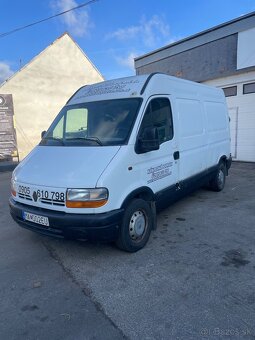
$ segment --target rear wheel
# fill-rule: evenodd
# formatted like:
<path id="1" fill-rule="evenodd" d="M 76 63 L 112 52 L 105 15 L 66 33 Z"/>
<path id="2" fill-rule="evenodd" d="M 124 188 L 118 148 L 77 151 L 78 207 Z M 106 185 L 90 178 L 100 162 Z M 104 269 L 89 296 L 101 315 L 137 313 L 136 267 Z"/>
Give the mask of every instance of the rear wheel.
<path id="1" fill-rule="evenodd" d="M 123 217 L 122 224 L 120 230 L 119 237 L 116 243 L 119 248 L 129 252 L 135 252 L 144 247 L 148 240 L 151 232 L 153 220 L 152 212 L 149 203 L 141 199 L 133 199 L 130 203 L 126 209 Z"/>
<path id="2" fill-rule="evenodd" d="M 226 178 L 226 174 L 227 172 L 225 163 L 221 162 L 219 165 L 217 172 L 215 176 L 210 183 L 210 189 L 211 189 L 218 192 L 223 190 L 225 185 Z"/>

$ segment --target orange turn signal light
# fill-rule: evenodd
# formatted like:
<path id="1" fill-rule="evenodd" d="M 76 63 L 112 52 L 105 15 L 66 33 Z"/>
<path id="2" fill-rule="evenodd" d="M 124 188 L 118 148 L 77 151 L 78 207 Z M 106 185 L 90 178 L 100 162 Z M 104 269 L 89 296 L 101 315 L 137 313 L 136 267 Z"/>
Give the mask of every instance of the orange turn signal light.
<path id="1" fill-rule="evenodd" d="M 16 190 L 15 192 L 12 188 L 11 193 L 12 195 L 16 197 Z"/>
<path id="2" fill-rule="evenodd" d="M 66 201 L 66 207 L 69 208 L 97 208 L 102 206 L 106 204 L 108 200 L 104 199 L 106 200 L 92 201 Z"/>

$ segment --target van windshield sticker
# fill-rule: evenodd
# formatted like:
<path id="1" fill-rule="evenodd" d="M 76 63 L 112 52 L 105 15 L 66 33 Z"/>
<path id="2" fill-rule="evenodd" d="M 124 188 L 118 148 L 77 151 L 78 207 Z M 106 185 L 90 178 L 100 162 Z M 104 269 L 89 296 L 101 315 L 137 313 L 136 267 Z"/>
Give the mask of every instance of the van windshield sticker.
<path id="1" fill-rule="evenodd" d="M 173 166 L 173 162 L 167 162 L 155 167 L 151 167 L 148 169 L 147 170 L 147 175 L 149 175 L 149 179 L 147 180 L 147 184 L 148 184 L 161 179 L 165 177 L 170 176 L 172 173 L 173 172 L 169 169 Z"/>
<path id="2" fill-rule="evenodd" d="M 141 84 L 141 86 L 143 85 L 144 81 L 134 80 L 130 80 L 126 81 L 117 81 L 119 82 L 113 81 L 109 81 L 90 86 L 85 87 L 81 89 L 77 96 L 75 96 L 74 100 L 76 100 L 87 97 L 107 94 L 122 93 L 127 93 L 136 90 L 137 86 L 137 85 Z"/>

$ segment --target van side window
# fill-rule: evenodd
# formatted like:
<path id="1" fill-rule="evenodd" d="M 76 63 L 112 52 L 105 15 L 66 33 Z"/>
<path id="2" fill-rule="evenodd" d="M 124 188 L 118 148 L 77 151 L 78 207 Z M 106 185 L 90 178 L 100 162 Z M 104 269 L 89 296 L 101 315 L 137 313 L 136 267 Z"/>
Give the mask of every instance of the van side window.
<path id="1" fill-rule="evenodd" d="M 159 138 L 160 144 L 170 140 L 173 138 L 173 130 L 172 113 L 169 98 L 156 98 L 152 99 L 148 105 L 141 124 L 140 134 L 142 134 L 145 128 L 152 127 L 156 127 L 158 131 Z"/>
<path id="2" fill-rule="evenodd" d="M 59 121 L 58 123 L 52 132 L 52 137 L 59 139 L 57 138 L 63 138 L 64 121 L 64 117 L 62 117 Z"/>

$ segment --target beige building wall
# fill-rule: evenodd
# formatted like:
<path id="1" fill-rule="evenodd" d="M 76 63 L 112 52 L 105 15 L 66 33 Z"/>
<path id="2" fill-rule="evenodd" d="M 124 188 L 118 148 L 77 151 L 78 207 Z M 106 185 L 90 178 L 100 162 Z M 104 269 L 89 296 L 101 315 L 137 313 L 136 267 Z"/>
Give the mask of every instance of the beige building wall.
<path id="1" fill-rule="evenodd" d="M 103 77 L 79 47 L 66 32 L 65 33 L 8 80 L 0 86 L 0 93 L 13 95 L 15 121 L 16 123 L 17 140 L 20 159 L 24 158 L 40 140 L 41 131 L 46 130 L 49 126 L 57 114 L 72 94 L 80 87 L 84 85 L 104 81 Z"/>

